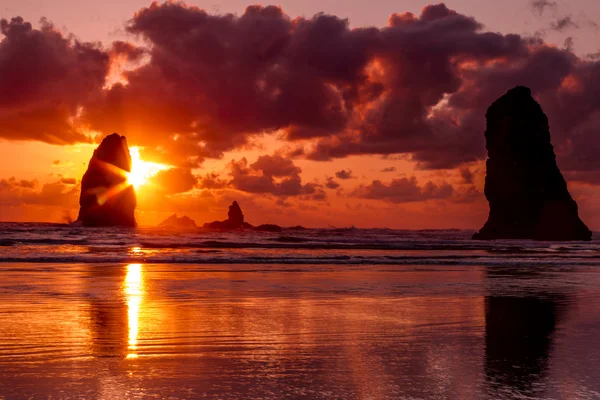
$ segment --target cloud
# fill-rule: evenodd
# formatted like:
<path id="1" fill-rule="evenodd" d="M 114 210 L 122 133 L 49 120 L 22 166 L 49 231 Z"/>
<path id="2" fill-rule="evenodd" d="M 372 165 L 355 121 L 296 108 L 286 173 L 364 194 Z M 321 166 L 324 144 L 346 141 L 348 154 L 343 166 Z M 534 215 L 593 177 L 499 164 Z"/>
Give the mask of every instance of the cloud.
<path id="1" fill-rule="evenodd" d="M 340 170 L 335 173 L 335 176 L 339 179 L 345 180 L 354 178 L 354 177 L 351 170 Z"/>
<path id="2" fill-rule="evenodd" d="M 290 160 L 278 155 L 265 155 L 259 157 L 255 163 L 249 165 L 245 157 L 238 161 L 232 160 L 229 165 L 231 179 L 229 183 L 231 187 L 244 192 L 268 194 L 284 197 L 293 196 L 301 196 L 307 200 L 325 200 L 326 194 L 322 189 L 320 185 L 316 183 L 309 183 L 303 184 L 300 175 L 301 169 L 293 164 Z"/>
<path id="3" fill-rule="evenodd" d="M 65 185 L 73 185 L 77 184 L 77 180 L 74 178 L 61 178 L 59 182 Z"/>
<path id="4" fill-rule="evenodd" d="M 453 187 L 447 183 L 436 184 L 430 181 L 421 187 L 418 183 L 416 177 L 406 178 L 394 179 L 388 185 L 379 180 L 373 180 L 371 184 L 358 186 L 351 194 L 351 196 L 361 198 L 388 201 L 394 203 L 404 203 L 417 202 L 435 199 L 448 199 L 453 195 L 454 191 Z"/>
<path id="5" fill-rule="evenodd" d="M 295 166 L 292 160 L 279 156 L 267 156 L 260 156 L 255 163 L 251 164 L 251 168 L 255 170 L 262 171 L 263 175 L 271 177 L 285 177 L 298 175 L 301 171 L 300 167 Z"/>
<path id="6" fill-rule="evenodd" d="M 35 189 L 38 185 L 38 180 L 18 180 L 14 177 L 7 179 L 0 179 L 0 190 L 11 190 L 20 188 L 29 189 Z"/>
<path id="7" fill-rule="evenodd" d="M 396 167 L 387 167 L 383 169 L 379 172 L 387 173 L 392 172 L 396 172 Z"/>
<path id="8" fill-rule="evenodd" d="M 329 189 L 338 189 L 340 186 L 340 184 L 335 181 L 332 177 L 328 177 L 325 184 L 325 187 Z"/>
<path id="9" fill-rule="evenodd" d="M 579 24 L 574 21 L 573 20 L 571 16 L 564 16 L 551 23 L 551 29 L 559 32 L 563 32 L 569 29 L 577 29 L 580 27 Z"/>
<path id="10" fill-rule="evenodd" d="M 589 171 L 568 171 L 563 173 L 564 177 L 569 183 L 573 182 L 578 183 L 582 183 L 592 185 L 600 185 L 600 171 L 594 170 Z"/>
<path id="11" fill-rule="evenodd" d="M 441 4 L 425 7 L 419 17 L 409 13 L 391 16 L 389 26 L 380 30 L 374 58 L 365 66 L 368 80 L 382 85 L 382 91 L 371 97 L 364 98 L 354 109 L 358 111 L 343 133 L 324 137 L 305 151 L 312 160 L 326 160 L 352 155 L 410 153 L 422 168 L 451 168 L 465 162 L 484 158 L 485 148 L 483 135 L 485 108 L 481 105 L 452 103 L 454 95 L 462 89 L 472 93 L 478 90 L 470 85 L 472 71 L 492 69 L 497 65 L 516 65 L 528 57 L 532 43 L 516 35 L 504 35 L 482 31 L 481 25 L 472 18 L 461 15 Z M 494 96 L 502 94 L 509 87 L 503 87 Z"/>
<path id="12" fill-rule="evenodd" d="M 0 179 L 0 204 L 4 207 L 9 207 L 27 205 L 38 205 L 60 207 L 68 209 L 78 207 L 79 193 L 79 187 L 69 184 L 65 184 L 60 181 L 44 184 L 38 191 L 38 181 L 18 180 L 13 177 L 6 179 Z"/>
<path id="13" fill-rule="evenodd" d="M 15 140 L 35 140 L 53 144 L 70 144 L 78 142 L 89 142 L 90 138 L 85 134 L 75 122 L 80 111 L 93 98 L 102 96 L 102 90 L 109 65 L 109 56 L 94 44 L 81 42 L 71 37 L 66 37 L 56 30 L 52 24 L 42 18 L 40 29 L 35 29 L 19 16 L 10 20 L 0 19 L 0 33 L 5 37 L 0 43 L 0 104 L 0 138 Z"/>
<path id="14" fill-rule="evenodd" d="M 204 189 L 220 189 L 224 188 L 228 186 L 228 182 L 219 178 L 219 175 L 213 172 L 212 173 L 208 173 L 204 176 L 200 178 L 198 183 L 198 187 Z"/>
<path id="15" fill-rule="evenodd" d="M 150 179 L 150 183 L 154 184 L 157 189 L 163 191 L 167 194 L 175 194 L 188 192 L 194 188 L 198 181 L 189 168 L 172 168 L 170 169 L 160 171 Z"/>
<path id="16" fill-rule="evenodd" d="M 543 15 L 544 11 L 549 8 L 556 8 L 557 4 L 555 1 L 545 0 L 531 0 L 530 4 L 534 13 L 535 13 L 540 16 Z"/>
<path id="17" fill-rule="evenodd" d="M 460 87 L 462 75 L 461 63 L 484 63 L 495 59 L 510 60 L 527 52 L 528 44 L 518 36 L 482 32 L 480 23 L 440 4 L 426 7 L 419 17 L 409 14 L 394 14 L 387 28 L 350 28 L 347 20 L 332 15 L 318 14 L 311 18 L 291 18 L 278 7 L 249 6 L 242 15 L 212 15 L 201 9 L 181 3 L 169 2 L 141 9 L 129 23 L 127 30 L 149 44 L 149 63 L 123 74 L 128 85 L 115 84 L 95 106 L 85 110 L 84 116 L 92 128 L 101 131 L 118 131 L 134 142 L 160 151 L 168 162 L 180 165 L 198 164 L 206 157 L 221 157 L 223 152 L 246 145 L 251 135 L 281 131 L 290 142 L 321 139 L 317 146 L 305 152 L 311 159 L 327 159 L 355 154 L 415 153 L 425 166 L 434 166 L 430 159 L 438 160 L 438 151 L 454 152 L 468 159 L 482 158 L 481 141 L 462 145 L 448 120 L 429 121 L 427 116 L 431 108 Z M 462 162 L 445 157 L 444 164 Z M 429 145 L 441 148 L 432 152 Z"/>
<path id="18" fill-rule="evenodd" d="M 130 143 L 144 147 L 144 156 L 185 169 L 196 168 L 207 158 L 221 158 L 226 151 L 252 146 L 254 137 L 276 133 L 291 150 L 288 155 L 322 161 L 354 155 L 404 155 L 423 169 L 453 169 L 485 158 L 485 115 L 488 105 L 515 85 L 528 85 L 548 115 L 560 166 L 570 171 L 600 171 L 597 153 L 600 143 L 594 130 L 600 121 L 600 61 L 579 59 L 570 49 L 547 45 L 541 39 L 486 31 L 478 21 L 440 4 L 426 6 L 419 15 L 410 13 L 392 14 L 386 27 L 351 28 L 348 19 L 322 13 L 309 17 L 291 17 L 278 7 L 248 6 L 242 15 L 216 14 L 179 2 L 155 3 L 138 11 L 127 24 L 127 32 L 136 37 L 138 45 L 118 41 L 105 49 L 63 35 L 45 20 L 37 30 L 20 18 L 1 21 L 0 67 L 0 137 L 63 144 L 91 140 L 86 132 L 110 133 L 116 131 L 127 136 Z M 291 160 L 262 160 L 270 165 L 245 165 L 233 179 L 236 185 L 270 193 L 302 193 L 316 189 L 315 183 L 302 183 Z M 108 86 L 106 78 L 122 60 L 135 64 L 119 72 L 122 79 Z M 556 3 L 537 0 L 530 4 L 540 14 Z M 569 18 L 556 21 L 556 28 L 573 27 L 574 21 Z"/>
<path id="19" fill-rule="evenodd" d="M 459 171 L 462 178 L 462 183 L 467 184 L 473 184 L 475 176 L 473 172 L 467 167 L 462 167 Z"/>

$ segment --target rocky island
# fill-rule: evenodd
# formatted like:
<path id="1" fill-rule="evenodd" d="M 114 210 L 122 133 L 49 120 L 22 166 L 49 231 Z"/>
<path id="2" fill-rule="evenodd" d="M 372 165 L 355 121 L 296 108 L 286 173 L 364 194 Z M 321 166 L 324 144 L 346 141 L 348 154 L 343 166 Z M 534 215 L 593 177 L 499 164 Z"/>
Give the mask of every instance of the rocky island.
<path id="1" fill-rule="evenodd" d="M 261 225 L 256 227 L 244 221 L 244 215 L 237 201 L 233 201 L 230 207 L 229 205 L 228 219 L 221 221 L 216 221 L 204 224 L 204 229 L 225 230 L 250 229 L 255 231 L 268 232 L 281 232 L 282 228 L 278 225 L 268 224 Z"/>
<path id="2" fill-rule="evenodd" d="M 115 133 L 103 138 L 101 143 L 95 150 L 81 182 L 80 209 L 77 222 L 87 227 L 116 226 L 133 227 L 137 225 L 134 213 L 136 206 L 136 197 L 134 189 L 127 181 L 127 173 L 131 171 L 131 158 L 126 138 Z"/>
<path id="3" fill-rule="evenodd" d="M 485 183 L 485 194 L 490 206 L 488 221 L 472 238 L 482 240 L 505 239 L 529 239 L 551 241 L 591 240 L 592 233 L 578 216 L 578 207 L 568 191 L 566 182 L 557 166 L 555 154 L 550 138 L 549 122 L 541 107 L 534 99 L 529 88 L 520 86 L 509 91 L 490 106 L 487 112 L 486 147 L 488 151 L 487 172 Z"/>
<path id="4" fill-rule="evenodd" d="M 163 228 L 169 229 L 188 230 L 194 230 L 198 228 L 194 220 L 186 216 L 179 217 L 175 214 L 173 214 L 158 225 L 158 227 Z"/>
<path id="5" fill-rule="evenodd" d="M 244 216 L 240 207 L 236 200 L 232 204 L 229 208 L 228 213 L 228 218 L 223 221 L 213 221 L 213 222 L 204 224 L 204 228 L 224 230 L 231 230 L 243 228 L 253 228 L 253 226 L 249 224 L 244 221 Z"/>

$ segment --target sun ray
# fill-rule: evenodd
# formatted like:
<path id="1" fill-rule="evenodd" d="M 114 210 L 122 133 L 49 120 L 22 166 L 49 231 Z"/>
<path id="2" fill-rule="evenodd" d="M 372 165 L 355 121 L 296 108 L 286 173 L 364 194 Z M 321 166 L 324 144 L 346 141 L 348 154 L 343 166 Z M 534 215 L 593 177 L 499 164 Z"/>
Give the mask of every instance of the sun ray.
<path id="1" fill-rule="evenodd" d="M 130 172 L 122 169 L 112 164 L 95 158 L 93 162 L 106 171 L 122 178 L 121 182 L 109 187 L 97 187 L 87 192 L 96 195 L 96 202 L 101 206 L 113 197 L 132 186 L 137 190 L 144 185 L 149 184 L 149 179 L 162 170 L 168 169 L 170 167 L 160 164 L 142 160 L 140 156 L 139 148 L 134 146 L 130 148 L 130 152 L 132 163 Z"/>
<path id="2" fill-rule="evenodd" d="M 167 167 L 157 163 L 141 160 L 139 148 L 135 146 L 130 148 L 130 153 L 132 161 L 132 165 L 131 172 L 127 173 L 127 182 L 136 189 L 138 189 L 143 185 L 147 183 L 150 178 L 162 170 L 168 169 Z"/>

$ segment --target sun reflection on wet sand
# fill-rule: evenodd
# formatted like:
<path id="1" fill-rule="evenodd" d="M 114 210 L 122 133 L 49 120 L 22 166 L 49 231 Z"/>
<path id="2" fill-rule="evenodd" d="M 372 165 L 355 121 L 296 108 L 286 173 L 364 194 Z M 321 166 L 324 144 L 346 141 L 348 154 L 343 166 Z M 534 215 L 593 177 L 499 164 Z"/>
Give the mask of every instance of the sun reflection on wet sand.
<path id="1" fill-rule="evenodd" d="M 138 358 L 137 350 L 139 327 L 139 318 L 140 308 L 143 298 L 143 272 L 141 264 L 129 264 L 127 267 L 127 273 L 125 278 L 124 287 L 128 309 L 128 351 L 127 358 Z"/>
<path id="2" fill-rule="evenodd" d="M 466 266 L 362 266 L 296 265 L 195 265 L 177 264 L 50 265 L 8 264 L 0 265 L 3 281 L 0 293 L 0 399 L 41 398 L 71 398 L 110 400 L 137 398 L 199 399 L 204 398 L 253 399 L 357 399 L 444 398 L 469 399 L 532 398 L 593 398 L 599 387 L 597 335 L 600 331 L 599 271 L 580 268 L 554 272 Z"/>

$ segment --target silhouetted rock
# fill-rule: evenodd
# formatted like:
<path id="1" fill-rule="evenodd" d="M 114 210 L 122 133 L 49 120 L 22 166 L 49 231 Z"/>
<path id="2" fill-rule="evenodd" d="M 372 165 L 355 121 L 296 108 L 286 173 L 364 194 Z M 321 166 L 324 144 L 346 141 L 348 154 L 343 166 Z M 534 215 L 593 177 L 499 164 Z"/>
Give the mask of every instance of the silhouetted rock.
<path id="1" fill-rule="evenodd" d="M 554 151 L 551 144 L 548 120 L 538 103 L 533 99 L 530 89 L 525 87 L 516 87 L 494 102 L 487 111 L 487 129 L 485 133 L 488 153 L 485 194 L 490 204 L 490 211 L 488 220 L 480 232 L 475 234 L 472 238 L 485 240 L 500 239 L 571 240 L 591 240 L 591 232 L 578 216 L 578 206 L 569 194 L 566 183 L 556 163 Z"/>
<path id="2" fill-rule="evenodd" d="M 250 229 L 254 227 L 249 224 L 244 222 L 244 216 L 238 203 L 235 200 L 229 208 L 228 215 L 228 219 L 223 221 L 216 221 L 209 223 L 204 224 L 205 228 L 213 229 L 228 230 L 244 228 Z"/>
<path id="3" fill-rule="evenodd" d="M 308 229 L 302 226 L 298 225 L 299 226 L 290 227 L 287 229 L 294 230 L 306 230 Z"/>
<path id="4" fill-rule="evenodd" d="M 236 226 L 241 226 L 244 222 L 244 216 L 239 205 L 237 201 L 233 201 L 232 205 L 229 207 L 228 214 L 228 220 L 232 224 Z"/>
<path id="5" fill-rule="evenodd" d="M 94 152 L 87 169 L 82 179 L 80 201 L 80 209 L 77 222 L 89 227 L 104 226 L 119 226 L 136 227 L 136 223 L 134 213 L 136 205 L 136 198 L 134 189 L 127 181 L 127 173 L 131 171 L 131 158 L 125 137 L 114 133 L 105 138 Z"/>
<path id="6" fill-rule="evenodd" d="M 254 228 L 255 231 L 270 232 L 281 232 L 282 230 L 282 228 L 280 226 L 272 224 L 262 224 L 264 225 L 260 225 Z"/>
<path id="7" fill-rule="evenodd" d="M 175 213 L 159 224 L 160 228 L 176 229 L 197 229 L 197 225 L 193 220 L 186 216 L 178 217 Z"/>

